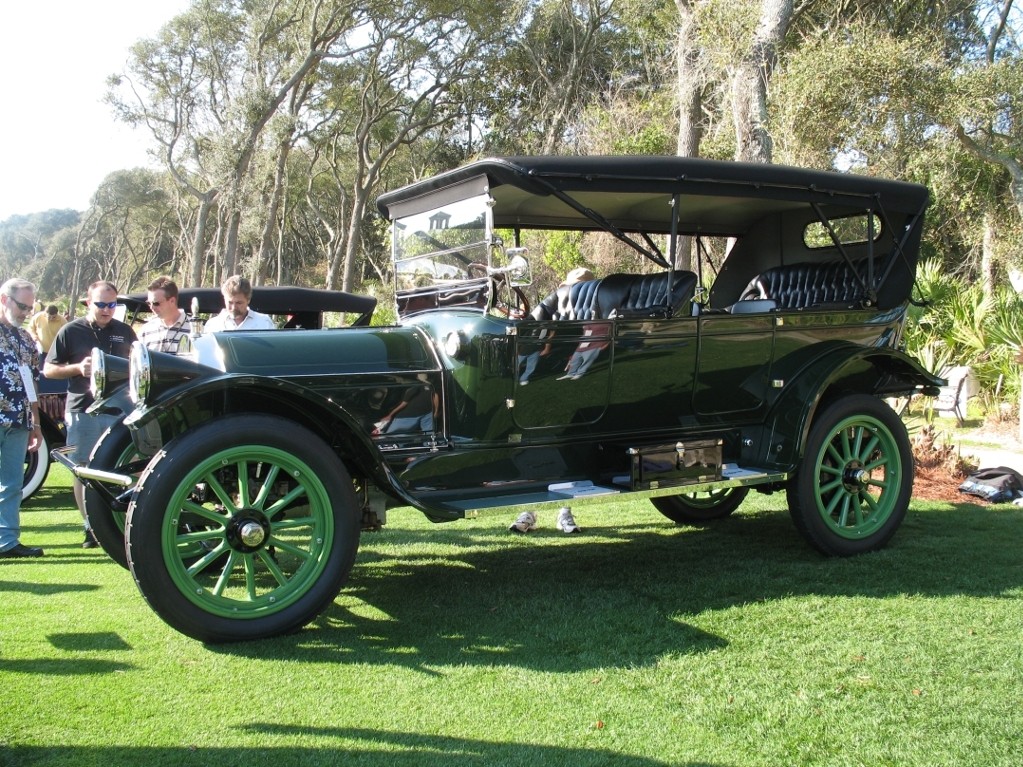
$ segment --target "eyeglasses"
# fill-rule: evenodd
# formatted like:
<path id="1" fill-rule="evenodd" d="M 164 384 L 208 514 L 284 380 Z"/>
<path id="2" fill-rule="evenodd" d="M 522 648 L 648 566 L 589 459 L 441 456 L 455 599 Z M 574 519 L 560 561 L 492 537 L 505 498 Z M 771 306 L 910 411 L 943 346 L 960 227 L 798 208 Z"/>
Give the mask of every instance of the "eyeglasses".
<path id="1" fill-rule="evenodd" d="M 149 306 L 155 309 L 160 307 L 162 303 L 161 301 L 149 301 L 147 302 Z"/>
<path id="2" fill-rule="evenodd" d="M 8 295 L 9 300 L 15 304 L 20 310 L 26 312 L 31 310 L 32 306 L 23 303 L 19 301 L 12 296 Z"/>
<path id="3" fill-rule="evenodd" d="M 107 302 L 99 301 L 94 301 L 92 305 L 99 309 L 114 309 L 117 305 L 117 301 L 111 301 Z"/>

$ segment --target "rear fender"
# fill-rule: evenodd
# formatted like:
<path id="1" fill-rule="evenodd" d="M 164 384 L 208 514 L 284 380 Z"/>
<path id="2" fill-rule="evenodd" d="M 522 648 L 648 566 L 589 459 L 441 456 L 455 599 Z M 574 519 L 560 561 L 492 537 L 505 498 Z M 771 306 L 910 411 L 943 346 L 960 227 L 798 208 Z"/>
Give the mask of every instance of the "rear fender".
<path id="1" fill-rule="evenodd" d="M 817 410 L 824 404 L 849 393 L 864 393 L 882 397 L 920 393 L 933 396 L 944 383 L 943 379 L 930 373 L 911 357 L 894 349 L 841 344 L 824 350 L 809 363 L 786 370 L 783 365 L 772 369 L 772 379 L 781 391 L 771 405 L 760 432 L 743 454 L 743 461 L 758 466 L 786 471 L 793 470 L 802 456 L 809 430 Z"/>

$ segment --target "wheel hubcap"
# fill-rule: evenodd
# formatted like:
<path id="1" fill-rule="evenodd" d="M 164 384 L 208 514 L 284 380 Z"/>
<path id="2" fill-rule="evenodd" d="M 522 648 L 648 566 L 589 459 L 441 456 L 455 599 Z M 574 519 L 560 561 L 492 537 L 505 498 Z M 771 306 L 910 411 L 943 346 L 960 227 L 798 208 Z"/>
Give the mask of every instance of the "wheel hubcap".
<path id="1" fill-rule="evenodd" d="M 227 524 L 226 536 L 229 544 L 237 551 L 245 553 L 250 553 L 257 550 L 263 545 L 270 535 L 270 523 L 263 514 L 255 510 L 245 508 Z"/>

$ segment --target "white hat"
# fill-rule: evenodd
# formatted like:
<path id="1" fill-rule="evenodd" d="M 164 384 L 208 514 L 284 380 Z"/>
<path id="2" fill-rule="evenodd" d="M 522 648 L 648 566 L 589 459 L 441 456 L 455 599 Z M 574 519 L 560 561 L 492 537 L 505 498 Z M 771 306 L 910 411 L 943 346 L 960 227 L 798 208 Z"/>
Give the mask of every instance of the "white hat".
<path id="1" fill-rule="evenodd" d="M 569 271 L 562 284 L 567 285 L 572 285 L 576 283 L 595 279 L 594 274 L 588 269 L 584 267 L 577 267 Z"/>

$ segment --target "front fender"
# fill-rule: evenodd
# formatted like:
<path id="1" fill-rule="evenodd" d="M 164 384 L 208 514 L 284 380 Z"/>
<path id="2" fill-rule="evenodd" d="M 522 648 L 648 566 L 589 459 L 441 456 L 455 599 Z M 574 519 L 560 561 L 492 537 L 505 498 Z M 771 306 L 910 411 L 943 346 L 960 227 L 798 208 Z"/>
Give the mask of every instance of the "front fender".
<path id="1" fill-rule="evenodd" d="M 752 461 L 754 465 L 785 471 L 793 471 L 801 458 L 813 418 L 822 403 L 850 393 L 864 393 L 882 397 L 919 393 L 934 396 L 945 382 L 922 367 L 917 361 L 900 351 L 888 348 L 865 347 L 854 344 L 837 344 L 821 350 L 810 360 L 779 361 L 772 370 L 772 378 L 780 388 L 765 417 L 760 438 L 753 440 L 753 451 L 743 459 Z"/>
<path id="2" fill-rule="evenodd" d="M 143 452 L 152 453 L 181 433 L 209 419 L 233 413 L 250 412 L 270 413 L 291 419 L 321 437 L 349 466 L 351 475 L 368 477 L 377 486 L 408 505 L 418 505 L 406 492 L 389 467 L 379 448 L 371 439 L 369 429 L 353 413 L 333 399 L 292 381 L 242 374 L 226 374 L 217 377 L 191 381 L 165 392 L 157 406 L 148 407 L 141 405 L 124 420 L 136 436 L 136 444 Z"/>

